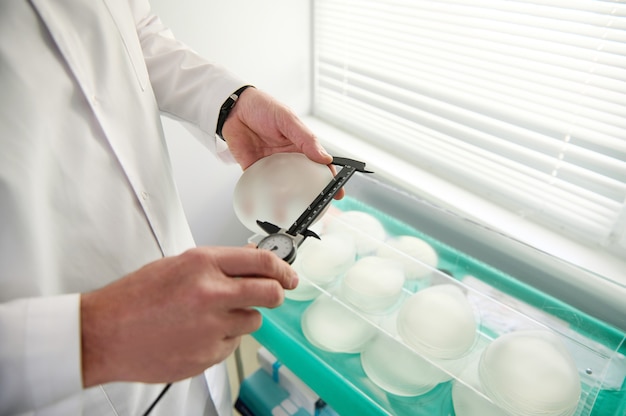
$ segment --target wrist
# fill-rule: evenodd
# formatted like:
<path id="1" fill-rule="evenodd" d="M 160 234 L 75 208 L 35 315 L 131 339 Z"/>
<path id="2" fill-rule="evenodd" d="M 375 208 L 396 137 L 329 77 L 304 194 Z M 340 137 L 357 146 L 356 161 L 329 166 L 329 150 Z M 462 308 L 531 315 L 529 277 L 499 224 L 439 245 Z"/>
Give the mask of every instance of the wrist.
<path id="1" fill-rule="evenodd" d="M 105 326 L 101 325 L 97 310 L 97 296 L 92 293 L 81 294 L 80 310 L 81 318 L 81 352 L 82 374 L 83 387 L 86 388 L 111 381 L 105 372 L 111 370 L 106 361 L 106 347 L 105 342 L 107 338 Z"/>
<path id="2" fill-rule="evenodd" d="M 232 110 L 235 106 L 239 98 L 244 91 L 249 88 L 254 86 L 249 85 L 245 85 L 240 88 L 230 95 L 222 105 L 219 112 L 217 124 L 216 129 L 216 133 L 222 140 L 226 140 L 223 136 L 222 130 L 225 123 Z"/>

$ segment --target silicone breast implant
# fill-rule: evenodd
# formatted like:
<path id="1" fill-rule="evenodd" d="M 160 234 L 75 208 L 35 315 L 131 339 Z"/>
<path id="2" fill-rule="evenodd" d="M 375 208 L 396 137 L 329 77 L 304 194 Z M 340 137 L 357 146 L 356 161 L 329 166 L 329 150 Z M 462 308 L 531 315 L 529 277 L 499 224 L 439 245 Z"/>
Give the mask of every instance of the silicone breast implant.
<path id="1" fill-rule="evenodd" d="M 303 333 L 309 342 L 320 349 L 332 352 L 355 353 L 360 352 L 370 339 L 376 335 L 377 331 L 376 327 L 367 321 L 357 313 L 347 308 L 342 304 L 334 299 L 327 296 L 320 296 L 302 313 L 301 322 Z"/>
<path id="2" fill-rule="evenodd" d="M 405 342 L 416 350 L 430 357 L 449 360 L 460 358 L 468 352 L 475 341 L 477 325 L 471 305 L 460 288 L 452 284 L 442 284 L 424 289 L 416 293 L 406 300 L 399 311 L 397 323 L 398 333 Z"/>
<path id="3" fill-rule="evenodd" d="M 368 256 L 360 259 L 349 269 L 342 282 L 342 294 L 348 301 L 363 311 L 369 313 L 379 313 L 383 312 L 395 304 L 400 298 L 405 279 L 402 266 L 399 262 L 374 256 Z"/>
<path id="4" fill-rule="evenodd" d="M 301 269 L 305 277 L 319 285 L 323 286 L 331 283 L 340 276 L 344 275 L 349 268 L 354 264 L 356 257 L 356 249 L 353 239 L 348 236 L 337 234 L 331 234 L 327 235 L 323 235 L 320 240 L 313 238 L 307 239 L 300 250 Z"/>
<path id="5" fill-rule="evenodd" d="M 385 334 L 381 333 L 371 342 L 367 346 L 361 354 L 361 362 L 364 372 L 373 382 L 386 391 L 399 396 L 413 396 L 425 394 L 440 383 L 450 379 L 449 375 L 401 343 Z"/>
<path id="6" fill-rule="evenodd" d="M 332 173 L 327 166 L 316 163 L 299 153 L 277 153 L 259 160 L 245 170 L 235 186 L 233 200 L 234 210 L 241 223 L 252 232 L 263 232 L 256 223 L 257 220 L 266 221 L 283 228 L 289 228 L 316 197 L 332 179 Z"/>
<path id="7" fill-rule="evenodd" d="M 511 332 L 501 336 L 494 341 L 484 350 L 479 363 L 479 375 L 484 391 L 494 402 L 512 415 L 537 416 L 561 416 L 572 415 L 576 410 L 581 392 L 580 378 L 576 365 L 562 341 L 554 333 L 545 330 Z"/>
<path id="8" fill-rule="evenodd" d="M 346 211 L 334 218 L 330 219 L 324 231 L 326 234 L 335 233 L 346 233 L 352 236 L 356 244 L 357 254 L 363 256 L 373 253 L 386 237 L 386 233 L 384 228 L 380 222 L 374 216 L 364 212 L 358 211 Z"/>
<path id="9" fill-rule="evenodd" d="M 438 257 L 437 253 L 432 246 L 425 241 L 419 238 L 411 236 L 399 236 L 388 241 L 383 245 L 378 248 L 377 255 L 381 257 L 395 259 L 402 262 L 405 272 L 405 278 L 411 280 L 429 278 L 438 265 Z"/>
<path id="10" fill-rule="evenodd" d="M 454 380 L 452 384 L 452 397 L 455 416 L 511 416 L 506 411 L 482 396 L 481 394 L 485 394 L 478 375 L 478 359 L 474 358 L 460 374 L 458 379 Z"/>
<path id="11" fill-rule="evenodd" d="M 351 237 L 341 234 L 322 235 L 321 240 L 310 238 L 306 239 L 301 246 L 293 266 L 301 278 L 297 288 L 293 290 L 285 291 L 285 296 L 290 299 L 303 301 L 313 299 L 321 294 L 318 288 L 326 289 L 334 285 L 356 261 L 356 250 L 354 242 Z"/>

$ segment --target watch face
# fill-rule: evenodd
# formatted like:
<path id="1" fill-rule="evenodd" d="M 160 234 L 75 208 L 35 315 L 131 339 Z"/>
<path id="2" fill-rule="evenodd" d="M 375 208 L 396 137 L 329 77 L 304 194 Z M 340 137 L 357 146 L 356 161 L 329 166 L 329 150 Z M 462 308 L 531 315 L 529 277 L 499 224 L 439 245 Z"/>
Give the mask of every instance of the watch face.
<path id="1" fill-rule="evenodd" d="M 268 250 L 273 252 L 280 258 L 290 263 L 295 259 L 295 247 L 294 240 L 286 234 L 277 233 L 269 235 L 259 242 L 258 248 Z"/>

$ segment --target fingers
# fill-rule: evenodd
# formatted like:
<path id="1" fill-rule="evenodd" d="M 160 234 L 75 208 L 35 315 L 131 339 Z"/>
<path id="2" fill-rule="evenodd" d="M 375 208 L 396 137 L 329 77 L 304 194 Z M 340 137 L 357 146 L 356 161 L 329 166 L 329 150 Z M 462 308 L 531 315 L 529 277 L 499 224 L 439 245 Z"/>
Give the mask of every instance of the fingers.
<path id="1" fill-rule="evenodd" d="M 251 247 L 246 247 L 239 250 L 242 255 L 224 256 L 220 265 L 221 270 L 228 276 L 236 277 L 231 282 L 232 297 L 229 301 L 230 307 L 235 308 L 262 307 L 273 308 L 280 306 L 284 300 L 284 289 L 294 289 L 298 283 L 297 273 L 285 262 L 269 251 L 261 250 Z"/>
<path id="2" fill-rule="evenodd" d="M 219 265 L 221 269 L 226 275 L 236 277 L 261 277 L 270 278 L 276 281 L 285 289 L 292 289 L 296 287 L 298 282 L 298 277 L 296 272 L 285 262 L 269 251 L 246 246 L 241 248 L 234 248 L 221 252 L 219 256 Z"/>
<path id="3" fill-rule="evenodd" d="M 229 302 L 229 307 L 236 309 L 255 307 L 275 308 L 281 305 L 284 300 L 284 291 L 274 280 L 263 278 L 249 278 L 244 278 L 234 279 L 232 283 L 232 297 Z"/>
<path id="4" fill-rule="evenodd" d="M 294 142 L 300 149 L 302 153 L 306 155 L 309 159 L 315 162 L 328 165 L 334 177 L 337 173 L 336 167 L 332 164 L 333 158 L 324 148 L 312 132 L 293 114 L 293 121 L 289 124 L 292 128 L 284 133 L 286 137 Z M 341 199 L 345 196 L 345 190 L 342 188 L 333 198 L 338 200 Z"/>
<path id="5" fill-rule="evenodd" d="M 285 262 L 269 251 L 261 250 L 251 247 L 231 247 L 211 248 L 205 247 L 190 250 L 182 255 L 187 257 L 183 262 L 187 264 L 190 269 L 201 272 L 200 291 L 195 291 L 198 303 L 219 305 L 226 310 L 254 307 L 264 307 L 273 308 L 282 304 L 284 300 L 284 289 L 292 289 L 296 287 L 298 282 L 297 273 Z"/>
<path id="6" fill-rule="evenodd" d="M 297 145 L 301 152 L 307 156 L 311 160 L 317 163 L 328 165 L 332 162 L 333 158 L 324 148 L 319 142 L 315 135 L 304 124 L 298 117 L 292 114 L 290 122 L 283 133 L 287 138 Z"/>
<path id="7" fill-rule="evenodd" d="M 287 107 L 275 101 L 276 108 L 275 111 L 278 129 L 283 136 L 289 141 L 296 145 L 297 148 L 311 160 L 317 163 L 328 165 L 332 162 L 332 157 L 324 148 L 313 133 L 300 119 L 296 114 Z"/>
<path id="8" fill-rule="evenodd" d="M 254 332 L 260 328 L 262 323 L 262 317 L 259 311 L 254 309 L 239 309 L 231 311 L 230 320 L 227 333 L 224 339 L 231 339 L 238 338 L 244 335 Z"/>
<path id="9" fill-rule="evenodd" d="M 287 124 L 292 129 L 287 129 L 282 133 L 300 148 L 301 152 L 311 160 L 318 163 L 328 165 L 334 177 L 337 173 L 336 167 L 332 164 L 333 158 L 323 147 L 315 136 L 296 116 L 292 114 L 293 119 L 292 122 Z M 338 200 L 341 199 L 345 196 L 345 190 L 342 188 L 333 198 Z"/>
<path id="10" fill-rule="evenodd" d="M 295 135 L 290 137 L 300 148 L 303 154 L 304 154 L 311 160 L 317 163 L 328 165 L 332 163 L 333 158 L 324 148 L 319 142 L 315 135 L 298 120 L 297 122 L 301 127 L 300 135 Z"/>

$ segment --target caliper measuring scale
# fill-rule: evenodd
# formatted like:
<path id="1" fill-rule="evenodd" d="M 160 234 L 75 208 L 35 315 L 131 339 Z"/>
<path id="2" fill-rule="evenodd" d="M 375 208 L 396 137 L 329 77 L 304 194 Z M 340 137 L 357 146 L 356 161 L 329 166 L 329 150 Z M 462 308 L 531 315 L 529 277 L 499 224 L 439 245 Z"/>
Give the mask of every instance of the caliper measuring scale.
<path id="1" fill-rule="evenodd" d="M 338 192 L 356 172 L 373 173 L 369 171 L 365 170 L 365 163 L 347 158 L 337 157 L 333 157 L 332 165 L 342 166 L 342 168 L 325 187 L 322 191 L 304 211 L 292 225 L 289 229 L 285 229 L 266 221 L 256 220 L 257 224 L 268 234 L 258 244 L 258 248 L 268 250 L 273 252 L 282 259 L 290 264 L 295 260 L 298 248 L 307 237 L 314 237 L 320 239 L 319 235 L 308 229 L 329 204 Z"/>

